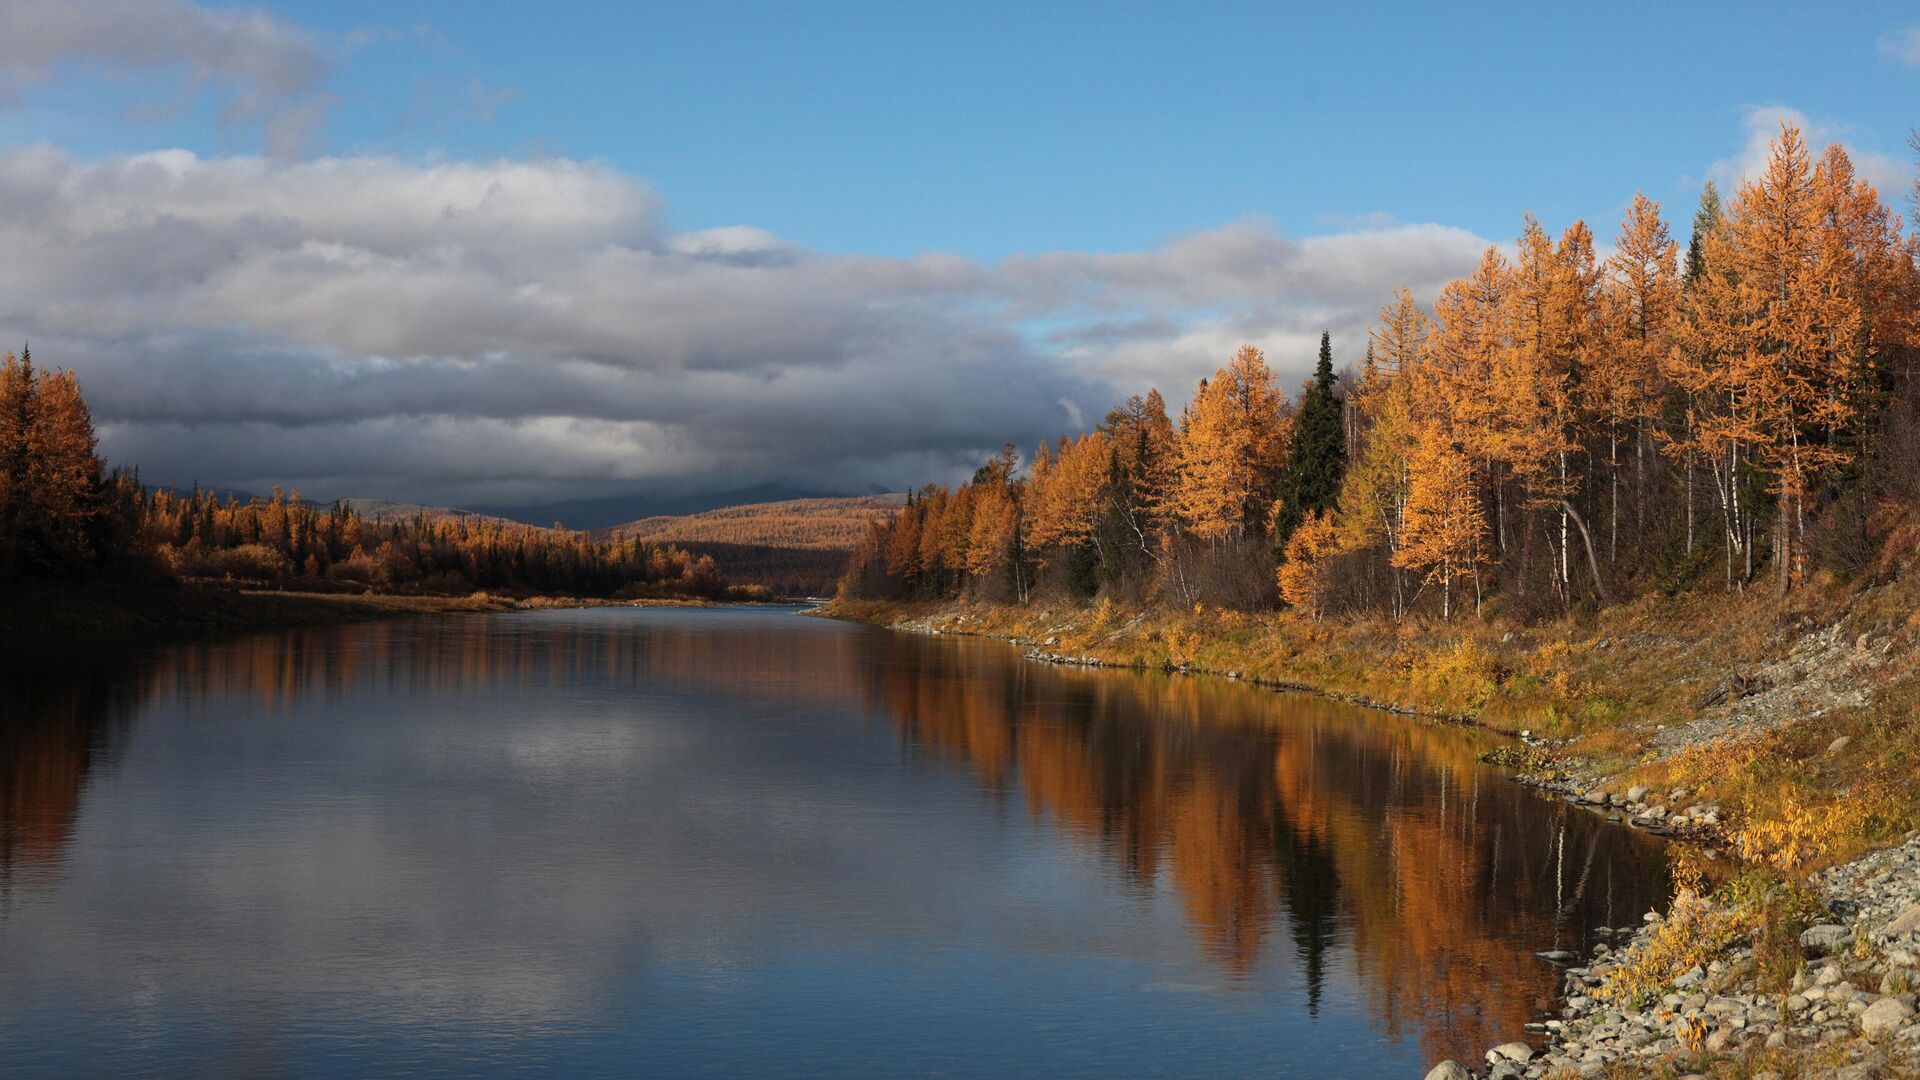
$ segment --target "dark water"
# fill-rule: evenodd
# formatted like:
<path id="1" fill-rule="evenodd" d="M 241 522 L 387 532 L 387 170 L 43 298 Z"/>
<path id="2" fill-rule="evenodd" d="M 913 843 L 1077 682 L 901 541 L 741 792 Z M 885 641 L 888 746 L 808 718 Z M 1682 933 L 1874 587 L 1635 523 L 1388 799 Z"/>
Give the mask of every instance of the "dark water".
<path id="1" fill-rule="evenodd" d="M 1585 947 L 1592 927 L 1631 923 L 1665 893 L 1659 846 L 1523 791 L 1476 763 L 1474 734 L 1214 680 L 1044 668 L 993 642 L 905 635 L 761 610 L 595 609 L 365 625 L 262 635 L 0 674 L 0 1065 L 7 1075 L 233 1074 L 1012 1075 L 1399 1075 L 1518 1036 L 1556 984 L 1535 950 Z"/>

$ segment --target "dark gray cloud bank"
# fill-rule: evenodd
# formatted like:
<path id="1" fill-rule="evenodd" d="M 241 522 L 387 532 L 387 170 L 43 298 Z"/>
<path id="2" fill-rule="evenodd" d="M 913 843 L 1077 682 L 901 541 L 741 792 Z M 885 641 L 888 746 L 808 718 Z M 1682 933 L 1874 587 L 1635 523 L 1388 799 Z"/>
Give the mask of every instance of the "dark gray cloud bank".
<path id="1" fill-rule="evenodd" d="M 0 152 L 0 333 L 83 375 L 109 455 L 159 480 L 255 487 L 282 481 L 315 493 L 492 502 L 752 484 L 773 478 L 833 487 L 889 486 L 949 475 L 1010 437 L 1025 443 L 1093 420 L 1120 395 L 1158 383 L 1175 399 L 1244 340 L 1262 344 L 1291 379 L 1304 373 L 1323 325 L 1357 351 L 1366 320 L 1397 284 L 1428 292 L 1470 264 L 1484 242 L 1460 229 L 1409 225 L 1294 241 L 1253 220 L 1175 239 L 1152 251 L 1023 255 L 991 265 L 947 254 L 886 258 L 808 252 L 749 226 L 676 233 L 664 227 L 660 202 L 642 182 L 601 166 L 561 159 L 427 164 L 380 158 L 207 158 L 170 150 L 85 163 L 44 144 Z"/>

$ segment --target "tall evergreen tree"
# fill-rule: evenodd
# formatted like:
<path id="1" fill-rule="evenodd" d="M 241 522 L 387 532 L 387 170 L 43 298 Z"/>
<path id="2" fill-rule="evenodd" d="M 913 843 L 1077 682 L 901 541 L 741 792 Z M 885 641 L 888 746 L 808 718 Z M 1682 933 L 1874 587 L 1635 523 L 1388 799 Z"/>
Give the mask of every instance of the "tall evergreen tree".
<path id="1" fill-rule="evenodd" d="M 1705 246 L 1706 240 L 1719 226 L 1721 218 L 1721 204 L 1717 189 L 1711 180 L 1704 187 L 1687 249 L 1682 277 L 1682 285 L 1691 289 L 1707 269 Z"/>
<path id="2" fill-rule="evenodd" d="M 1323 331 L 1314 377 L 1301 398 L 1273 525 L 1272 538 L 1276 559 L 1284 559 L 1285 544 L 1310 513 L 1336 507 L 1346 466 L 1345 431 L 1342 400 L 1335 394 L 1330 335 Z"/>

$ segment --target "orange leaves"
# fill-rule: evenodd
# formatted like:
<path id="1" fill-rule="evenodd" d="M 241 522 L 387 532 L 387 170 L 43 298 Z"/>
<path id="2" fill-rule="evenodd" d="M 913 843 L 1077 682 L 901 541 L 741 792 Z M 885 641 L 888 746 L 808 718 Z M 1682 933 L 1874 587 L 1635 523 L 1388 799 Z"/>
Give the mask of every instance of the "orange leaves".
<path id="1" fill-rule="evenodd" d="M 1287 403 L 1260 349 L 1243 345 L 1232 361 L 1200 385 L 1185 415 L 1174 448 L 1174 477 L 1168 501 L 1172 509 L 1195 536 L 1211 541 L 1243 535 L 1250 523 L 1264 522 L 1291 431 Z"/>
<path id="2" fill-rule="evenodd" d="M 1435 427 L 1427 427 L 1415 441 L 1408 469 L 1411 479 L 1401 548 L 1391 556 L 1395 566 L 1426 571 L 1427 579 L 1443 586 L 1443 616 L 1452 615 L 1452 582 L 1463 573 L 1473 570 L 1483 559 L 1488 526 L 1476 490 L 1475 475 L 1468 456 Z"/>
<path id="3" fill-rule="evenodd" d="M 90 415 L 73 372 L 34 370 L 30 357 L 0 356 L 0 579 L 13 572 L 62 571 L 92 562 L 98 555 L 91 534 L 104 509 L 104 466 L 95 453 L 95 437 Z"/>
<path id="4" fill-rule="evenodd" d="M 1587 411 L 1611 429 L 1650 422 L 1658 415 L 1661 362 L 1666 353 L 1679 293 L 1677 246 L 1660 214 L 1660 204 L 1637 193 L 1622 224 L 1613 255 L 1606 263 L 1600 296 L 1606 347 L 1594 350 L 1582 388 Z"/>
<path id="5" fill-rule="evenodd" d="M 1276 571 L 1276 581 L 1282 598 L 1289 604 L 1304 611 L 1317 620 L 1332 600 L 1331 560 L 1340 552 L 1339 531 L 1336 514 L 1327 510 L 1310 513 L 1289 538 L 1284 550 L 1285 558 Z"/>
<path id="6" fill-rule="evenodd" d="M 1696 284 L 1680 339 L 1682 358 L 1671 367 L 1687 389 L 1711 401 L 1696 419 L 1704 449 L 1711 452 L 1732 442 L 1751 446 L 1774 473 L 1776 490 L 1793 497 L 1806 493 L 1812 476 L 1847 459 L 1848 452 L 1830 433 L 1852 420 L 1855 399 L 1847 390 L 1860 374 L 1861 310 L 1849 289 L 1850 239 L 1823 207 L 1836 211 L 1853 193 L 1850 164 L 1836 147 L 1815 170 L 1799 130 L 1783 125 L 1763 176 L 1745 185 L 1729 209 L 1723 227 L 1707 238 L 1705 250 L 1710 271 Z"/>
<path id="7" fill-rule="evenodd" d="M 1101 493 L 1107 478 L 1111 448 L 1108 434 L 1097 430 L 1070 441 L 1062 437 L 1057 458 L 1046 457 L 1044 444 L 1031 469 L 1028 484 L 1028 532 L 1030 545 L 1039 550 L 1070 547 L 1091 541 L 1098 527 L 1102 508 Z"/>
<path id="8" fill-rule="evenodd" d="M 1005 567 L 1013 557 L 1019 529 L 1019 509 L 1005 484 L 985 484 L 977 486 L 967 547 L 967 570 L 978 577 L 991 575 Z"/>

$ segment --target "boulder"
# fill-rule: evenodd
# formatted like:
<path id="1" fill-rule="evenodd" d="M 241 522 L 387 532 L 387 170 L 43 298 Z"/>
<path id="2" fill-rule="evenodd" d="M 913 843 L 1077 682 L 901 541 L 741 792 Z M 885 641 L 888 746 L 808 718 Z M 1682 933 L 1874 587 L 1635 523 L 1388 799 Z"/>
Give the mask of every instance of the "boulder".
<path id="1" fill-rule="evenodd" d="M 1882 997 L 1859 1014 L 1859 1022 L 1862 1033 L 1872 1039 L 1884 1038 L 1904 1026 L 1914 1014 L 1914 1010 L 1897 997 Z"/>
<path id="2" fill-rule="evenodd" d="M 1889 938 L 1898 938 L 1911 933 L 1920 932 L 1920 903 L 1908 905 L 1901 911 L 1881 930 L 1881 934 Z"/>
<path id="3" fill-rule="evenodd" d="M 1531 1046 L 1523 1042 L 1516 1041 L 1500 1045 L 1487 1052 L 1487 1059 L 1490 1064 L 1505 1060 L 1521 1063 L 1529 1062 L 1534 1052 Z"/>
<path id="4" fill-rule="evenodd" d="M 1465 1067 L 1450 1059 L 1441 1062 L 1432 1068 L 1426 1075 L 1425 1080 L 1472 1080 L 1472 1075 Z"/>
<path id="5" fill-rule="evenodd" d="M 1800 941 L 1802 947 L 1817 954 L 1828 954 L 1843 948 L 1851 941 L 1852 933 L 1848 927 L 1835 924 L 1821 924 L 1810 927 L 1801 934 Z"/>

